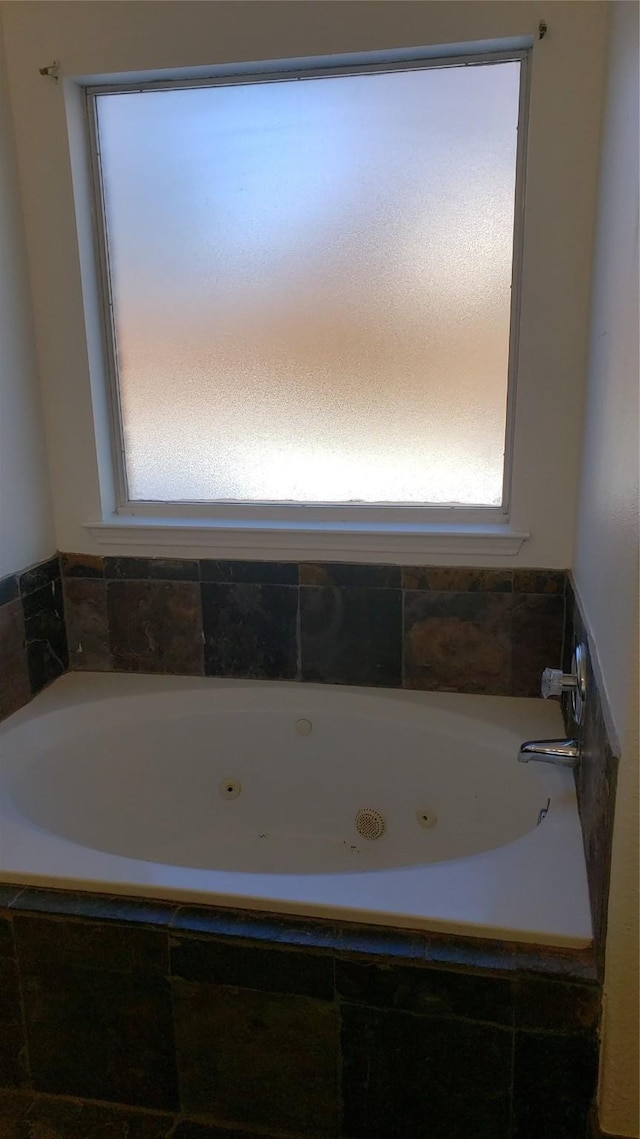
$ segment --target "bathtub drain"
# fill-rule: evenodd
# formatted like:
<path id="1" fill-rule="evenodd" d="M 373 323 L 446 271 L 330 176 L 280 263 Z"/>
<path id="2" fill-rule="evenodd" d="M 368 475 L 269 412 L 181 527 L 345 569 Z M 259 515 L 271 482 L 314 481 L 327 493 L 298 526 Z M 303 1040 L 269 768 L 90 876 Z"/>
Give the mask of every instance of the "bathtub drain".
<path id="1" fill-rule="evenodd" d="M 358 832 L 362 837 L 368 840 L 375 840 L 381 838 L 385 832 L 386 828 L 386 823 L 383 815 L 375 809 L 371 808 L 363 808 L 358 810 L 355 816 L 355 825 Z"/>

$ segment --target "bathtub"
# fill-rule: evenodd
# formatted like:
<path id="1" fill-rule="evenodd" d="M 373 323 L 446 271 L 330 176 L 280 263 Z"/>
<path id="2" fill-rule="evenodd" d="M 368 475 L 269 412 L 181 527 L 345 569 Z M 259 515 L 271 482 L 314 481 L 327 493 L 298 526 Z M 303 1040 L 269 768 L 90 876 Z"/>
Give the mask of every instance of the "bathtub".
<path id="1" fill-rule="evenodd" d="M 521 740 L 563 735 L 558 705 L 537 700 L 214 679 L 68 673 L 0 727 L 0 877 L 1 881 L 248 908 L 576 948 L 589 946 L 592 936 L 582 839 L 571 772 L 544 764 L 516 762 Z"/>

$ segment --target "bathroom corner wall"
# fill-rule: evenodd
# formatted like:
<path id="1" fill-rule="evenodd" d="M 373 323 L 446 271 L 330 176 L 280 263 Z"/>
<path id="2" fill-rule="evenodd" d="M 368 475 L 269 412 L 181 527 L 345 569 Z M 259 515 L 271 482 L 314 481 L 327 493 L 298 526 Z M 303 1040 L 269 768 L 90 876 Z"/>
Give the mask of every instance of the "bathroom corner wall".
<path id="1" fill-rule="evenodd" d="M 18 709 L 49 681 L 66 669 L 66 651 L 61 588 L 57 555 L 45 563 L 55 549 L 35 351 L 22 216 L 14 150 L 13 130 L 5 78 L 2 31 L 0 22 L 0 719 Z"/>
<path id="2" fill-rule="evenodd" d="M 38 388 L 35 343 L 28 277 L 22 212 L 16 162 L 13 127 L 8 94 L 0 12 L 0 579 L 50 556 L 55 548 L 41 406 Z"/>
<path id="3" fill-rule="evenodd" d="M 608 74 L 603 123 L 601 170 L 592 298 L 591 338 L 587 386 L 582 479 L 573 578 L 582 613 L 588 630 L 591 654 L 605 722 L 620 758 L 611 848 L 611 876 L 606 947 L 605 994 L 599 1112 L 604 1131 L 629 1136 L 639 1136 L 638 941 L 639 888 L 638 879 L 638 773 L 639 769 L 638 704 L 638 204 L 639 193 L 638 118 L 638 4 L 616 1 L 608 5 L 609 31 Z M 593 785 L 606 788 L 608 755 L 605 751 Z"/>

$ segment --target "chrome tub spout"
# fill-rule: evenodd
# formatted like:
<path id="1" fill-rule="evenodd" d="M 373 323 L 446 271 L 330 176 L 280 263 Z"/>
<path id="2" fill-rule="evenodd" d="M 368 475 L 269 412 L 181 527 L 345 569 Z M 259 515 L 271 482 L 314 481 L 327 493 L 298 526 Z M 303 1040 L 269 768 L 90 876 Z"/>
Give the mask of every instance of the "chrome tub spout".
<path id="1" fill-rule="evenodd" d="M 550 739 L 546 740 L 534 740 L 526 741 L 521 745 L 518 756 L 519 762 L 525 763 L 534 761 L 548 763 L 564 767 L 575 768 L 579 759 L 579 745 L 577 739 Z"/>

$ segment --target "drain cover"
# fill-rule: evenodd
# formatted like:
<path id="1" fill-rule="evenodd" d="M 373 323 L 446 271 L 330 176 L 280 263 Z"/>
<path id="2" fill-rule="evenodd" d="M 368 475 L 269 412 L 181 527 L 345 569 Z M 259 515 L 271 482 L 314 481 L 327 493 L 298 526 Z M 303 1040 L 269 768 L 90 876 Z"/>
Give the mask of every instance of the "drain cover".
<path id="1" fill-rule="evenodd" d="M 363 808 L 358 810 L 355 816 L 355 825 L 358 832 L 364 839 L 371 840 L 375 840 L 381 838 L 385 832 L 386 828 L 386 824 L 384 816 L 378 811 L 372 808 Z"/>

